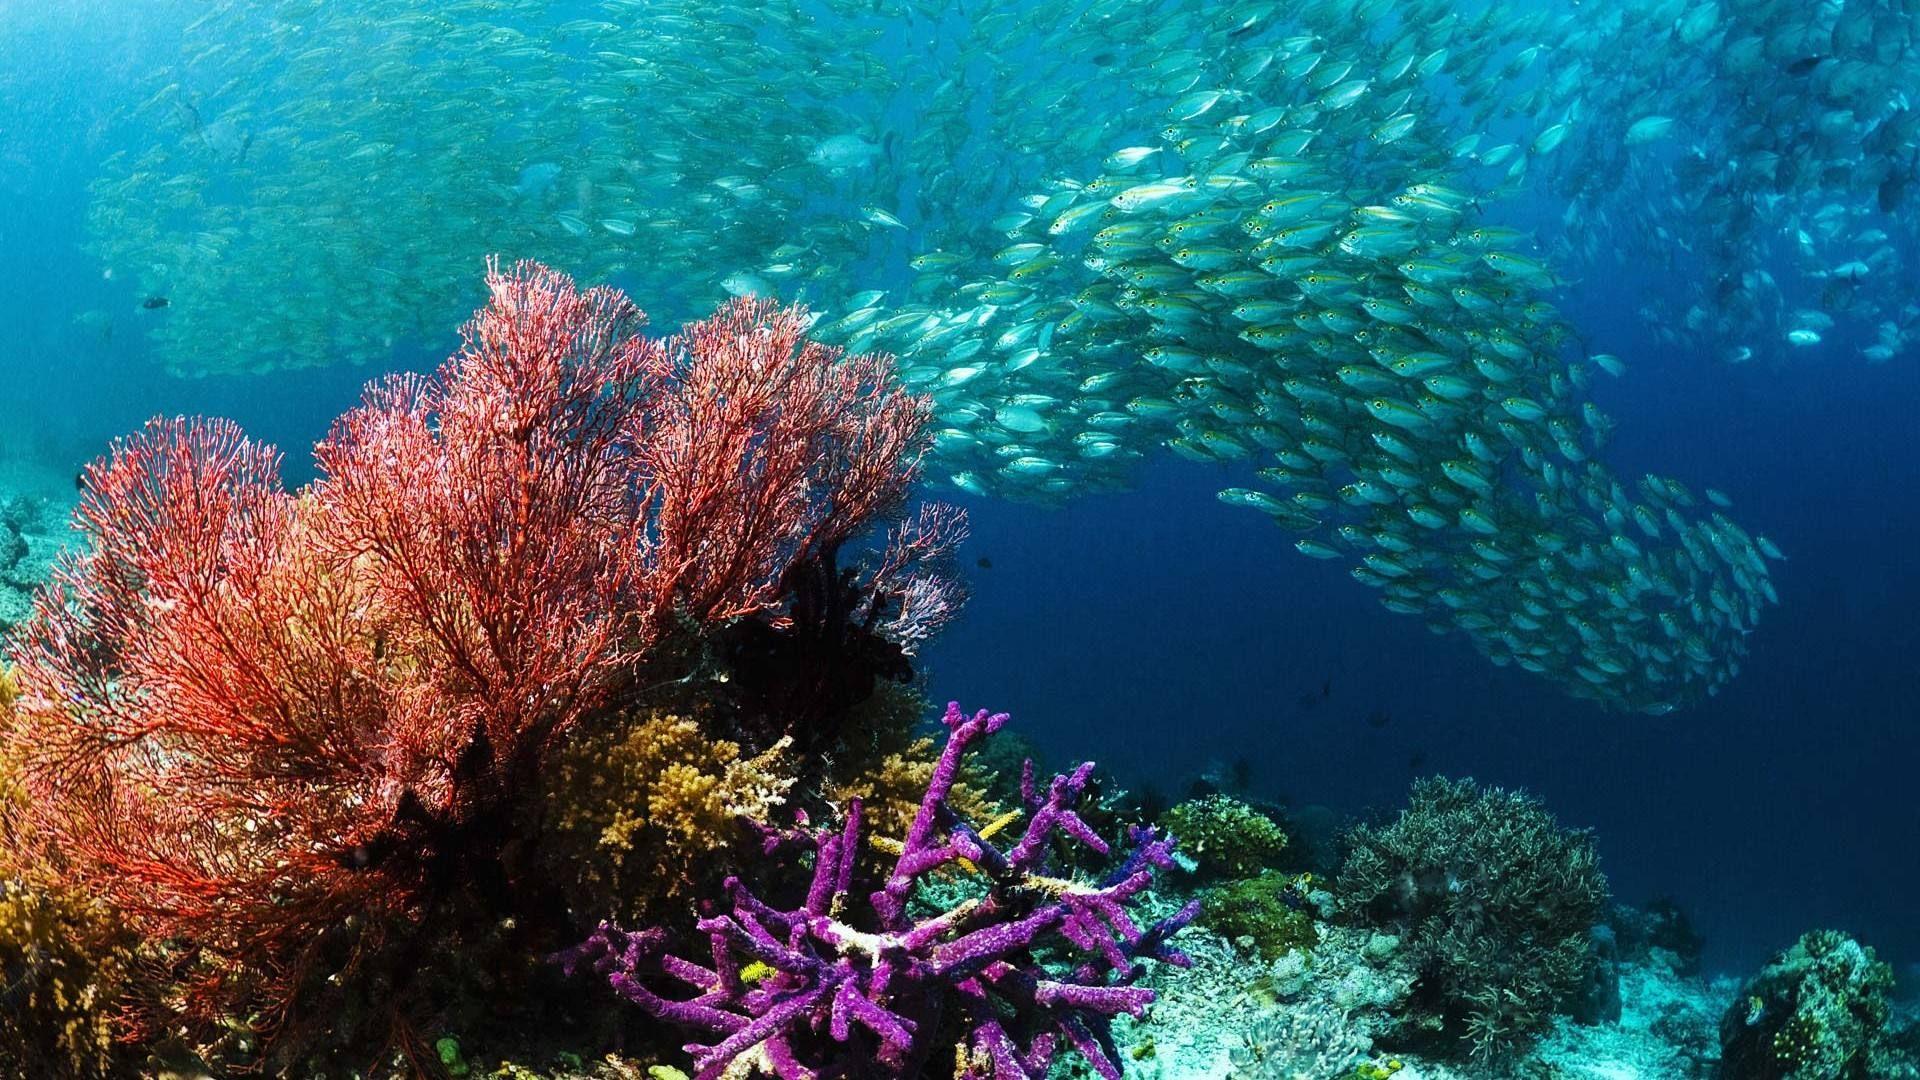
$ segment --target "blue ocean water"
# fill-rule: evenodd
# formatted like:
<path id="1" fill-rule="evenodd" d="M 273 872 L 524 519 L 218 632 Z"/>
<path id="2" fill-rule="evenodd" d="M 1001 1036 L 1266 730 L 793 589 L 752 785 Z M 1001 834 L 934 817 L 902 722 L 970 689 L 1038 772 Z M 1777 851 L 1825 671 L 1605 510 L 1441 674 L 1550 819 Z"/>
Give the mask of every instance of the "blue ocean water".
<path id="1" fill-rule="evenodd" d="M 1809 926 L 1837 925 L 1860 935 L 1901 966 L 1920 962 L 1917 769 L 1920 745 L 1915 656 L 1920 654 L 1920 572 L 1911 539 L 1920 533 L 1920 373 L 1911 357 L 1873 366 L 1837 353 L 1730 366 L 1650 337 L 1623 282 L 1572 282 L 1559 301 L 1584 336 L 1634 360 L 1628 376 L 1594 391 L 1619 424 L 1608 461 L 1623 476 L 1654 470 L 1729 493 L 1743 521 L 1773 538 L 1790 558 L 1775 570 L 1782 605 L 1756 631 L 1741 675 L 1715 698 L 1659 718 L 1605 712 L 1512 669 L 1492 668 L 1465 643 L 1388 614 L 1337 565 L 1298 558 L 1288 535 L 1215 499 L 1217 489 L 1248 482 L 1251 468 L 1157 459 L 1129 492 L 1085 495 L 1054 509 L 948 494 L 973 516 L 963 565 L 975 592 L 964 618 L 923 658 L 934 698 L 1011 710 L 1041 748 L 1062 758 L 1092 756 L 1130 780 L 1175 792 L 1219 763 L 1248 760 L 1254 792 L 1357 816 L 1399 804 L 1412 777 L 1438 772 L 1532 790 L 1568 824 L 1592 827 L 1618 897 L 1674 896 L 1707 934 L 1709 967 L 1746 972 Z M 139 299 L 85 252 L 86 185 L 109 152 L 107 116 L 124 105 L 165 50 L 172 12 L 97 6 L 46 14 L 15 31 L 0 85 L 0 395 L 10 421 L 0 439 L 15 462 L 37 465 L 56 484 L 109 439 L 159 412 L 226 414 L 288 452 L 290 481 L 305 478 L 304 451 L 373 372 L 352 367 L 182 380 L 162 375 L 146 356 L 137 315 L 119 320 L 110 339 L 73 320 L 87 308 L 129 309 Z M 400 362 L 427 368 L 451 339 L 403 343 Z"/>
<path id="2" fill-rule="evenodd" d="M 1706 933 L 1709 968 L 1746 971 L 1812 924 L 1848 927 L 1905 964 L 1920 956 L 1920 931 L 1908 903 L 1920 875 L 1911 851 L 1920 826 L 1913 776 L 1920 744 L 1913 660 L 1920 645 L 1920 570 L 1910 542 L 1920 524 L 1920 447 L 1913 417 L 1920 377 L 1910 366 L 1728 368 L 1647 346 L 1631 378 L 1608 389 L 1607 409 L 1624 420 L 1612 451 L 1622 472 L 1658 467 L 1723 490 L 1791 556 L 1779 577 L 1783 609 L 1756 632 L 1750 663 L 1719 697 L 1666 717 L 1621 716 L 1566 698 L 1518 670 L 1491 668 L 1460 640 L 1430 636 L 1416 621 L 1387 617 L 1338 565 L 1295 558 L 1287 539 L 1211 497 L 1229 478 L 1213 467 L 1167 461 L 1134 490 L 1040 512 L 972 499 L 973 550 L 993 563 L 976 570 L 969 612 L 929 657 L 937 696 L 994 703 L 1033 720 L 1040 744 L 1064 756 L 1087 756 L 1175 792 L 1214 763 L 1249 758 L 1256 791 L 1355 812 L 1395 805 L 1411 776 L 1435 771 L 1535 791 L 1568 823 L 1593 827 L 1616 895 L 1630 903 L 1670 894 Z M 1631 338 L 1633 319 L 1597 298 L 1580 305 L 1575 320 Z M 1366 721 L 1377 709 L 1392 716 L 1381 728 Z"/>

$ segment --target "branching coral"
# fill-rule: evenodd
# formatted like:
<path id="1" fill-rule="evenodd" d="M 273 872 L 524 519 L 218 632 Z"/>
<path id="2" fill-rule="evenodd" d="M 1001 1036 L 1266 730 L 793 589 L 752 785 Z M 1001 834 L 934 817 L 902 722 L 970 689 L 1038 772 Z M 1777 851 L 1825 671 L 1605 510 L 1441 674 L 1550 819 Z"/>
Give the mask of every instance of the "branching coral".
<path id="1" fill-rule="evenodd" d="M 1460 1038 L 1483 1061 L 1503 1055 L 1536 1036 L 1559 1005 L 1581 985 L 1589 964 L 1590 935 L 1608 900 L 1589 834 L 1561 829 L 1537 801 L 1527 795 L 1436 777 L 1414 783 L 1408 808 L 1388 825 L 1356 828 L 1335 889 L 1348 918 L 1396 932 L 1421 973 L 1408 1030 L 1429 1027 Z"/>
<path id="2" fill-rule="evenodd" d="M 967 716 L 951 704 L 944 719 L 950 734 L 895 865 L 870 900 L 872 918 L 859 926 L 850 921 L 861 821 L 857 802 L 842 829 L 773 838 L 772 847 L 799 840 L 814 851 L 814 875 L 801 905 L 776 909 L 737 878 L 726 883 L 732 911 L 697 923 L 710 942 L 711 968 L 667 953 L 668 933 L 658 928 L 630 934 L 609 924 L 559 958 L 569 971 L 588 967 L 607 978 L 619 993 L 659 1018 L 714 1033 L 718 1042 L 688 1045 L 701 1080 L 740 1075 L 758 1067 L 786 1080 L 823 1076 L 917 1076 L 945 1032 L 957 1034 L 960 1076 L 1013 1080 L 1044 1078 L 1062 1038 L 1108 1079 L 1121 1075 L 1107 1023 L 1117 1014 L 1139 1015 L 1153 999 L 1153 991 L 1130 985 L 1145 957 L 1186 964 L 1166 940 L 1196 914 L 1197 904 L 1143 930 L 1126 914 L 1126 903 L 1151 884 L 1154 869 L 1171 866 L 1172 841 L 1139 830 L 1133 853 L 1097 886 L 1048 876 L 1047 860 L 1056 839 L 1065 836 L 1104 854 L 1108 847 L 1071 809 L 1091 774 L 1090 763 L 1054 780 L 1044 792 L 1026 785 L 1027 824 L 1018 841 L 1004 851 L 989 843 L 947 803 L 967 747 L 1002 727 L 1006 714 Z M 923 876 L 962 862 L 979 870 L 990 884 L 980 898 L 915 922 L 908 910 Z M 1034 959 L 1042 948 L 1074 953 L 1070 968 L 1055 970 Z M 654 988 L 662 981 L 694 989 L 695 997 L 680 1000 Z M 742 960 L 763 965 L 764 976 L 748 984 Z"/>
<path id="3" fill-rule="evenodd" d="M 858 799 L 863 807 L 863 829 L 870 835 L 869 846 L 877 850 L 896 845 L 910 830 L 940 757 L 940 747 L 930 735 L 920 733 L 930 712 L 926 697 L 913 687 L 894 685 L 882 689 L 838 722 L 838 747 L 826 764 L 821 793 L 827 803 L 843 807 Z M 964 757 L 946 803 L 962 820 L 991 823 L 1004 809 L 985 794 L 984 756 L 977 750 Z M 984 748 L 990 751 L 1009 738 L 1002 734 Z M 1013 769 L 1016 784 L 1021 769 L 1017 760 Z"/>
<path id="4" fill-rule="evenodd" d="M 900 509 L 914 476 L 928 405 L 900 391 L 884 358 L 850 357 L 804 340 L 805 313 L 742 300 L 664 343 L 637 336 L 641 313 L 612 289 L 577 290 L 563 274 L 524 263 L 488 272 L 489 302 L 463 330 L 463 347 L 431 378 L 399 376 L 374 384 L 315 451 L 322 478 L 296 494 L 281 488 L 277 454 L 221 420 L 156 420 L 87 469 L 77 522 L 87 544 L 64 562 L 15 640 L 23 695 L 0 741 L 26 792 L 22 833 L 63 882 L 101 898 L 178 953 L 175 985 L 145 988 L 148 1020 L 213 1022 L 232 1012 L 283 1015 L 302 987 L 386 953 L 394 997 L 432 940 L 421 929 L 458 911 L 478 927 L 540 928 L 563 921 L 548 881 L 530 872 L 515 814 L 559 744 L 586 719 L 620 711 L 648 680 L 647 661 L 669 628 L 705 635 L 751 623 L 781 634 L 830 625 L 839 645 L 898 655 L 949 613 L 955 596 L 923 564 L 949 550 L 960 526 L 950 513 L 900 532 L 870 573 L 836 567 L 849 539 Z M 813 618 L 821 578 L 833 580 L 836 619 Z M 691 774 L 675 797 L 700 801 Z"/>

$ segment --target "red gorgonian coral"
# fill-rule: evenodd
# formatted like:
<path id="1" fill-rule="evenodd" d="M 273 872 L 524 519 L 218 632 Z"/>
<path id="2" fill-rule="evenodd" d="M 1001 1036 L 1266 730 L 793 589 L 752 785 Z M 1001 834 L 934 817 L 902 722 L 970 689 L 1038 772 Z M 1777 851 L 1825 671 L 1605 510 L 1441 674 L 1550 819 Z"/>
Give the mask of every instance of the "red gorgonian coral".
<path id="1" fill-rule="evenodd" d="M 804 340 L 805 313 L 746 299 L 662 342 L 637 336 L 643 315 L 613 289 L 578 291 L 565 275 L 525 262 L 488 271 L 489 302 L 463 330 L 463 347 L 432 377 L 398 376 L 376 383 L 315 450 L 321 479 L 294 493 L 280 485 L 277 454 L 222 420 L 155 420 L 88 468 L 78 523 L 88 543 L 63 563 L 14 641 L 22 694 L 0 747 L 17 764 L 27 799 L 11 826 L 61 877 L 106 900 L 179 954 L 163 1014 L 208 1021 L 238 1007 L 284 1012 L 324 954 L 328 973 L 353 965 L 458 897 L 498 917 L 524 904 L 513 853 L 512 810 L 558 741 L 593 712 L 619 706 L 669 627 L 711 632 L 749 619 L 791 625 L 799 566 L 830 559 L 851 536 L 900 510 L 915 474 L 928 403 L 901 391 L 885 358 L 851 356 Z M 938 512 L 904 528 L 858 589 L 866 625 L 906 648 L 953 610 L 954 587 L 927 567 L 959 539 L 958 517 Z"/>

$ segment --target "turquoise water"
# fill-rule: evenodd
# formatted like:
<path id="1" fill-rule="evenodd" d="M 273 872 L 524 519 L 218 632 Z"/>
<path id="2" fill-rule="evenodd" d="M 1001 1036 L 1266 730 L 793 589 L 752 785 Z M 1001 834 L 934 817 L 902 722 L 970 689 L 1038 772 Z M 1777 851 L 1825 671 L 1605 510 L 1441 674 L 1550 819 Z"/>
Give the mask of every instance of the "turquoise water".
<path id="1" fill-rule="evenodd" d="M 1670 897 L 1704 935 L 1704 976 L 1622 959 L 1628 1021 L 1664 994 L 1715 1022 L 1743 979 L 1815 926 L 1852 932 L 1910 981 L 1917 963 L 1914 654 L 1916 378 L 1920 24 L 1900 3 L 1437 3 L 680 3 L 599 2 L 0 4 L 0 347 L 11 421 L 0 440 L 13 555 L 1 617 L 18 623 L 66 532 L 78 470 L 153 415 L 224 415 L 283 451 L 290 484 L 315 477 L 307 449 L 377 374 L 434 369 L 485 296 L 484 260 L 528 258 L 631 295 L 660 334 L 746 294 L 809 305 L 817 340 L 896 356 L 903 384 L 932 402 L 920 495 L 966 509 L 972 528 L 952 571 L 973 593 L 962 615 L 912 660 L 929 699 L 1006 708 L 1046 762 L 1089 758 L 1147 804 L 1222 790 L 1266 810 L 1296 837 L 1286 872 L 1339 873 L 1342 828 L 1396 813 L 1414 779 L 1439 773 L 1532 792 L 1566 826 L 1590 829 L 1616 902 Z M 1539 1052 L 1572 1075 L 1711 1075 L 1713 1049 L 1677 1064 L 1613 1024 L 1558 1030 Z M 1200 945 L 1208 993 L 1269 995 L 1275 977 Z M 1224 1057 L 1161 1032 L 1148 1073 L 1226 1076 Z M 1464 1065 L 1360 1021 L 1378 1050 L 1440 1077 Z M 1190 1032 L 1251 1022 L 1175 996 L 1163 1024 Z"/>

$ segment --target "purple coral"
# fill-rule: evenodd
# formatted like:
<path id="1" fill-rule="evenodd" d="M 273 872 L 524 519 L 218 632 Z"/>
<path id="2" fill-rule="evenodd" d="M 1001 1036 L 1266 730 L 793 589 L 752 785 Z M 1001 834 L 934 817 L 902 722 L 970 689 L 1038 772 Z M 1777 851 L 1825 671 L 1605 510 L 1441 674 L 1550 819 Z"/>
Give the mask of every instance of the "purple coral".
<path id="1" fill-rule="evenodd" d="M 687 1044 L 700 1080 L 748 1074 L 756 1068 L 784 1080 L 918 1076 L 951 1009 L 950 1031 L 961 1033 L 956 1075 L 974 1080 L 1036 1080 L 1046 1076 L 1062 1038 L 1108 1080 L 1122 1076 L 1109 1030 L 1112 1016 L 1141 1015 L 1155 994 L 1132 984 L 1147 957 L 1186 967 L 1191 961 L 1167 941 L 1198 912 L 1197 902 L 1142 930 L 1127 913 L 1126 902 L 1150 885 L 1154 869 L 1170 867 L 1173 841 L 1148 829 L 1129 830 L 1134 847 L 1120 868 L 1097 885 L 1047 875 L 1047 860 L 1057 837 L 1069 837 L 1104 855 L 1109 847 L 1073 810 L 1091 775 L 1090 762 L 1038 792 L 1029 762 L 1021 785 L 1029 819 L 1023 836 L 1004 852 L 994 847 L 947 805 L 963 755 L 973 743 L 1001 729 L 1007 714 L 962 714 L 956 702 L 945 713 L 948 739 L 891 874 L 870 899 L 872 931 L 844 922 L 860 840 L 860 806 L 855 802 L 842 829 L 771 836 L 768 851 L 798 839 L 815 851 L 814 874 L 803 907 L 779 911 L 760 900 L 736 877 L 725 882 L 732 913 L 698 920 L 711 945 L 711 968 L 669 954 L 663 929 L 630 933 L 604 922 L 591 938 L 557 957 L 569 974 L 585 966 L 606 977 L 617 992 L 659 1018 L 716 1034 L 719 1042 Z M 916 923 L 908 915 L 909 898 L 922 875 L 962 862 L 986 875 L 986 894 Z M 659 976 L 693 988 L 696 997 L 666 998 L 647 985 Z M 1033 953 L 1078 954 L 1066 972 L 1048 969 Z M 741 974 L 743 957 L 769 972 L 749 983 Z"/>

